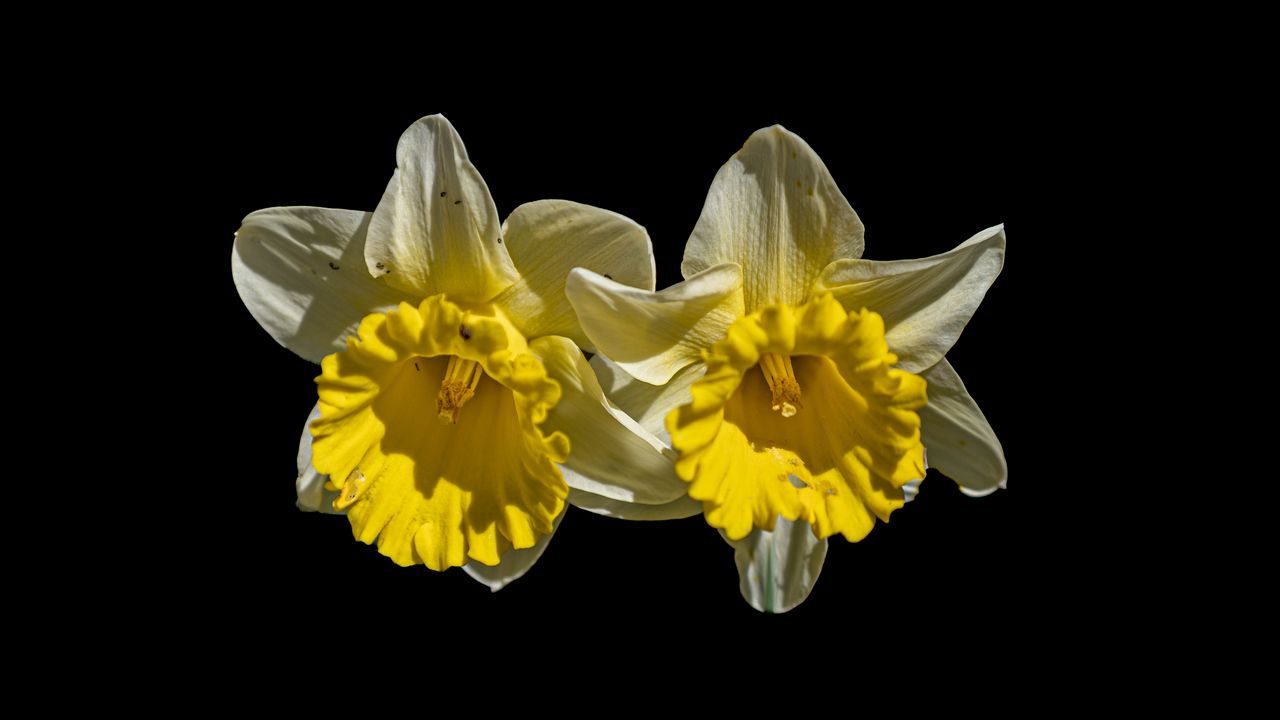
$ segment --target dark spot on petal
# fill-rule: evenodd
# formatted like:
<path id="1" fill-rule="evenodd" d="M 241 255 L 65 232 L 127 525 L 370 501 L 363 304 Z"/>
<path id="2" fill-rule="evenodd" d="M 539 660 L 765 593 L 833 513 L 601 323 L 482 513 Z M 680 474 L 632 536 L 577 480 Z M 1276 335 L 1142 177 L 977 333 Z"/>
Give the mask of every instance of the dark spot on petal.
<path id="1" fill-rule="evenodd" d="M 444 197 L 447 195 L 447 191 L 441 191 L 440 193 L 440 197 Z"/>
<path id="2" fill-rule="evenodd" d="M 414 363 L 415 370 L 420 372 L 420 368 L 416 360 Z"/>
<path id="3" fill-rule="evenodd" d="M 469 340 L 471 337 L 471 332 L 467 326 L 461 324 L 459 332 L 460 336 L 465 340 Z"/>
<path id="4" fill-rule="evenodd" d="M 497 239 L 497 243 L 501 245 L 503 241 L 501 237 L 498 237 Z"/>
<path id="5" fill-rule="evenodd" d="M 462 203 L 462 200 L 458 200 L 454 202 L 454 205 L 458 205 Z"/>
<path id="6" fill-rule="evenodd" d="M 380 270 L 385 268 L 385 266 L 383 262 L 379 262 L 375 263 L 375 268 L 376 268 Z"/>
<path id="7" fill-rule="evenodd" d="M 389 268 L 385 270 L 385 274 L 389 274 L 392 272 Z"/>
<path id="8" fill-rule="evenodd" d="M 609 274 L 605 273 L 603 276 L 611 280 L 613 280 L 612 276 Z"/>
<path id="9" fill-rule="evenodd" d="M 340 270 L 339 266 L 334 263 L 334 262 L 330 261 L 328 264 L 331 269 L 336 270 Z"/>

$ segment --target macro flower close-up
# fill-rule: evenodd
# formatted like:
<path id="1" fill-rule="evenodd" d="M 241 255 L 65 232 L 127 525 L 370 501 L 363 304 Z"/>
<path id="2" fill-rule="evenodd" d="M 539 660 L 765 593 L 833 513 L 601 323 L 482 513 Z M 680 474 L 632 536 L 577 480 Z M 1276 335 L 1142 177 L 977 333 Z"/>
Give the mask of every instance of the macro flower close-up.
<path id="1" fill-rule="evenodd" d="M 396 152 L 397 169 L 373 212 L 307 207 L 277 207 L 254 212 L 243 220 L 230 257 L 235 288 L 249 312 L 280 345 L 319 365 L 318 402 L 307 419 L 298 448 L 297 504 L 304 510 L 346 514 L 356 540 L 373 545 L 399 565 L 423 565 L 436 571 L 459 566 L 494 590 L 523 575 L 542 553 L 565 511 L 568 491 L 561 466 L 624 488 L 630 473 L 650 474 L 669 464 L 669 450 L 634 433 L 635 422 L 608 402 L 581 350 L 594 351 L 563 292 L 570 268 L 588 268 L 625 286 L 652 291 L 655 283 L 653 253 L 645 229 L 619 214 L 569 201 L 547 200 L 522 204 L 501 224 L 492 197 L 450 122 L 436 114 L 415 122 L 401 137 Z M 628 451 L 629 467 L 619 467 L 615 454 Z M 621 496 L 646 498 L 642 489 Z"/>
<path id="2" fill-rule="evenodd" d="M 700 514 L 734 547 L 743 597 L 759 611 L 786 612 L 805 600 L 817 579 L 833 534 L 855 543 L 909 501 L 932 466 L 955 481 L 967 495 L 982 496 L 1005 486 L 1007 473 L 1002 445 L 946 356 L 1002 268 L 1005 244 L 1003 225 L 982 231 L 945 253 L 916 260 L 864 261 L 864 226 L 817 154 L 797 135 L 775 125 L 757 132 L 717 173 L 684 253 L 681 282 L 660 291 L 630 287 L 589 268 L 574 269 L 565 288 L 588 339 L 599 352 L 591 361 L 609 398 L 636 421 L 645 440 L 655 439 L 672 449 L 675 461 L 650 477 L 651 501 L 610 497 L 606 482 L 575 484 L 574 503 L 602 514 L 631 519 L 670 519 Z"/>

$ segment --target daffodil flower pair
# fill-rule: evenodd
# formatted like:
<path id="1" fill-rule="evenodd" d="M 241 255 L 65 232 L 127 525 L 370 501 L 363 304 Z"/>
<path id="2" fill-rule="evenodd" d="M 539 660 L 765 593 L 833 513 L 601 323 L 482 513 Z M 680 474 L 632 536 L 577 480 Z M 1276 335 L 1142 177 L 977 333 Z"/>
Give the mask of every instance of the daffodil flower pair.
<path id="1" fill-rule="evenodd" d="M 786 612 L 807 598 L 824 562 L 828 537 L 838 534 L 855 543 L 909 499 L 926 473 L 926 458 L 970 495 L 986 495 L 1006 483 L 1006 465 L 999 441 L 945 356 L 1003 266 L 1005 239 L 1001 225 L 981 232 L 947 253 L 919 260 L 884 262 L 861 260 L 865 228 L 816 154 L 797 136 L 777 126 L 756 132 L 717 174 L 683 256 L 683 282 L 659 292 L 628 287 L 588 269 L 574 269 L 566 288 L 586 335 L 602 353 L 591 360 L 610 397 L 651 435 L 669 442 L 679 459 L 655 485 L 681 497 L 663 505 L 613 502 L 595 509 L 626 518 L 681 517 L 701 512 L 735 549 L 742 594 L 757 610 Z"/>
<path id="2" fill-rule="evenodd" d="M 402 564 L 463 568 L 495 590 L 520 575 L 540 556 L 568 502 L 594 512 L 629 519 L 659 520 L 704 514 L 734 548 L 744 597 L 758 610 L 782 612 L 804 601 L 818 575 L 832 534 L 856 542 L 908 500 L 926 471 L 926 457 L 973 495 L 1004 487 L 1006 463 L 994 433 L 944 357 L 1003 265 L 1004 231 L 993 227 L 939 257 L 897 262 L 862 261 L 863 226 L 815 152 L 780 126 L 757 132 L 717 175 L 681 265 L 685 281 L 657 293 L 650 242 L 642 227 L 613 213 L 559 200 L 521 205 L 500 227 L 489 193 L 449 123 L 437 115 L 417 122 L 400 140 L 397 171 L 374 213 L 304 208 L 268 209 L 246 217 L 233 250 L 233 276 L 250 313 L 283 345 L 320 364 L 319 399 L 299 444 L 298 499 L 303 509 L 346 512 L 356 536 Z"/>
<path id="3" fill-rule="evenodd" d="M 439 571 L 456 565 L 495 590 L 523 574 L 540 557 L 565 510 L 568 489 L 559 464 L 609 485 L 615 495 L 628 500 L 650 501 L 642 487 L 628 492 L 629 477 L 661 473 L 671 451 L 632 432 L 635 422 L 608 403 L 580 348 L 593 350 L 563 292 L 570 268 L 585 267 L 638 289 L 654 290 L 654 262 L 648 236 L 639 225 L 615 213 L 566 201 L 541 201 L 520 206 L 500 225 L 490 193 L 452 125 L 441 115 L 420 119 L 403 134 L 397 147 L 397 169 L 373 213 L 308 207 L 271 208 L 247 216 L 238 232 L 232 255 L 233 279 L 248 310 L 278 342 L 304 358 L 320 363 L 319 399 L 303 431 L 298 454 L 297 504 L 305 510 L 346 513 L 356 537 L 402 565 L 422 564 Z"/>

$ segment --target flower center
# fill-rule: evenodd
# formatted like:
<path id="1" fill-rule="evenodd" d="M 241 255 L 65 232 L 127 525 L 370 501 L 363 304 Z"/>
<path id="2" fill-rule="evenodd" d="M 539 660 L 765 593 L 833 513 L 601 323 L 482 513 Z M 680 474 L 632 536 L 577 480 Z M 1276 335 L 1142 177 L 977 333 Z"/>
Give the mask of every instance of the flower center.
<path id="1" fill-rule="evenodd" d="M 771 409 L 787 419 L 795 416 L 801 405 L 801 390 L 795 374 L 790 356 L 773 353 L 763 353 L 759 365 L 772 394 Z"/>
<path id="2" fill-rule="evenodd" d="M 330 488 L 339 494 L 332 507 L 346 512 L 357 540 L 372 544 L 400 565 L 424 564 L 435 571 L 469 563 L 496 566 L 507 551 L 532 547 L 548 533 L 564 507 L 568 489 L 557 466 L 568 457 L 569 441 L 563 433 L 542 431 L 548 412 L 558 404 L 562 388 L 501 311 L 487 304 L 461 306 L 437 294 L 414 306 L 404 302 L 390 312 L 368 314 L 344 350 L 325 357 L 317 383 L 321 417 L 312 422 L 312 461 L 317 471 L 329 476 Z M 437 394 L 437 417 L 432 417 L 429 396 Z"/>
<path id="3" fill-rule="evenodd" d="M 437 396 L 437 408 L 439 421 L 456 424 L 462 406 L 474 396 L 476 388 L 484 372 L 476 361 L 463 359 L 457 356 L 450 356 L 447 369 Z"/>
<path id="4" fill-rule="evenodd" d="M 707 522 L 733 540 L 743 539 L 755 528 L 772 532 L 778 517 L 808 522 L 819 539 L 838 534 L 857 542 L 905 502 L 903 486 L 925 476 L 918 409 L 926 405 L 926 383 L 921 377 L 895 367 L 899 358 L 889 350 L 882 316 L 866 309 L 849 313 L 830 294 L 823 294 L 800 305 L 772 305 L 736 320 L 704 356 L 707 374 L 689 387 L 690 401 L 665 417 L 673 448 L 677 451 L 676 474 L 689 483 L 689 498 L 702 502 Z M 802 384 L 807 391 L 803 414 L 799 413 Z"/>

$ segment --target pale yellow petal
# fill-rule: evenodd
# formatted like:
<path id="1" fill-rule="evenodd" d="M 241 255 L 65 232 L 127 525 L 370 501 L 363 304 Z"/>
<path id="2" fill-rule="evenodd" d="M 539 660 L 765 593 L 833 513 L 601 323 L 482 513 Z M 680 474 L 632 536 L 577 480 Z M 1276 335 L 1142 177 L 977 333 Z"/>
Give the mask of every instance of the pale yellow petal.
<path id="1" fill-rule="evenodd" d="M 296 463 L 298 473 L 296 483 L 297 506 L 300 510 L 330 514 L 339 512 L 332 507 L 337 497 L 337 492 L 326 487 L 329 479 L 327 475 L 318 472 L 312 463 L 312 449 L 313 439 L 310 429 L 310 424 L 321 416 L 318 402 L 307 418 L 301 433 Z"/>
<path id="2" fill-rule="evenodd" d="M 590 363 L 607 397 L 620 409 L 636 420 L 642 427 L 669 445 L 669 438 L 665 426 L 665 417 L 672 409 L 690 401 L 690 386 L 705 375 L 706 365 L 700 362 L 692 363 L 676 373 L 668 382 L 662 385 L 654 385 L 637 379 L 629 374 L 606 356 L 598 354 L 592 357 Z"/>
<path id="3" fill-rule="evenodd" d="M 582 330 L 565 294 L 565 285 L 569 271 L 576 267 L 586 268 L 627 286 L 653 292 L 655 285 L 655 267 L 650 241 L 643 227 L 617 213 L 564 200 L 542 200 L 520 206 L 508 217 L 503 229 L 503 240 L 520 278 L 493 300 L 528 338 L 552 335 L 568 337 L 589 352 L 596 350 Z"/>
<path id="4" fill-rule="evenodd" d="M 850 312 L 866 308 L 884 317 L 890 347 L 899 357 L 903 368 L 917 373 L 937 363 L 953 345 L 1003 267 L 1005 248 L 1004 226 L 995 226 L 977 234 L 951 251 L 923 259 L 894 261 L 838 260 L 823 271 L 814 293 L 829 292 Z"/>
<path id="5" fill-rule="evenodd" d="M 742 267 L 745 309 L 749 313 L 771 303 L 800 303 L 808 297 L 810 288 L 824 267 L 835 259 L 860 257 L 863 249 L 863 225 L 816 153 L 799 137 L 778 125 L 755 132 L 741 149 L 719 170 L 709 191 L 701 215 L 685 249 L 682 272 L 687 279 L 721 263 L 737 263 Z"/>
<path id="6" fill-rule="evenodd" d="M 973 496 L 983 496 L 1005 487 L 1007 482 L 1007 466 L 1002 447 L 992 428 L 949 362 L 944 358 L 922 374 L 928 383 L 929 404 L 919 411 L 922 437 L 930 465 L 955 481 L 964 493 Z"/>
<path id="7" fill-rule="evenodd" d="M 549 432 L 559 431 L 569 438 L 571 451 L 565 465 L 575 472 L 564 477 L 570 486 L 616 500 L 652 505 L 665 504 L 686 495 L 686 485 L 676 475 L 674 469 L 674 452 L 608 401 L 581 351 L 567 337 L 540 337 L 529 344 L 530 351 L 541 359 L 548 376 L 558 382 L 562 391 L 559 402 L 549 411 L 543 430 Z"/>
<path id="8" fill-rule="evenodd" d="M 365 255 L 368 272 L 419 298 L 446 293 L 456 300 L 479 302 L 488 300 L 517 280 L 516 271 L 500 238 L 501 230 L 496 209 L 483 178 L 470 161 L 458 133 L 443 115 L 434 115 L 417 120 L 402 136 L 397 147 L 397 168 L 369 224 Z"/>
<path id="9" fill-rule="evenodd" d="M 634 377 L 656 385 L 664 384 L 679 370 L 700 359 L 702 350 L 724 336 L 726 329 L 743 311 L 740 267 L 727 264 L 710 268 L 698 275 L 658 292 L 650 292 L 626 286 L 587 270 L 575 269 L 571 273 L 565 290 L 587 336 L 601 353 L 606 355 Z"/>
<path id="10" fill-rule="evenodd" d="M 768 613 L 782 613 L 793 609 L 807 598 L 819 576 L 827 553 L 828 540 L 816 538 L 811 526 L 806 522 L 778 518 L 773 531 L 755 529 L 742 540 L 724 539 L 735 549 L 735 560 L 740 578 L 740 592 L 750 605 L 757 610 Z"/>
<path id="11" fill-rule="evenodd" d="M 625 520 L 646 521 L 656 521 L 681 519 L 701 514 L 703 510 L 702 503 L 691 499 L 686 495 L 665 504 L 655 505 L 635 503 L 612 499 L 577 489 L 573 471 L 567 468 L 561 468 L 570 487 L 568 502 L 576 507 L 596 514 Z"/>
<path id="12" fill-rule="evenodd" d="M 373 312 L 385 312 L 404 300 L 417 300 L 365 272 L 364 247 L 370 213 L 312 207 L 277 207 L 257 211 L 245 217 L 236 236 L 231 258 L 232 276 L 239 295 L 252 316 L 279 343 L 306 359 L 318 363 L 326 354 L 344 349 L 347 337 L 354 334 L 362 318 Z"/>

